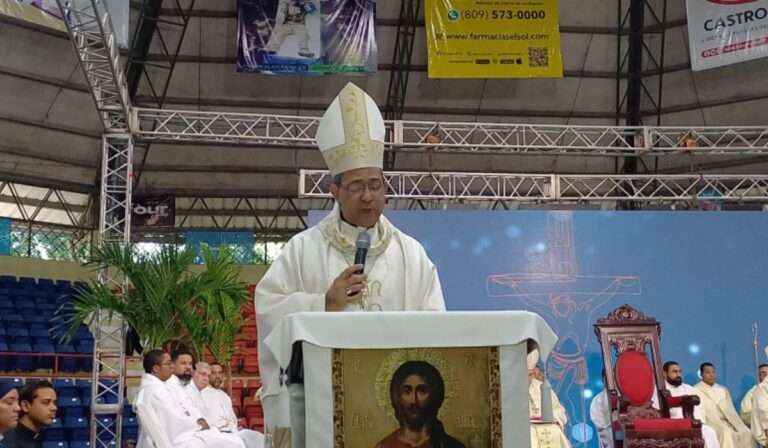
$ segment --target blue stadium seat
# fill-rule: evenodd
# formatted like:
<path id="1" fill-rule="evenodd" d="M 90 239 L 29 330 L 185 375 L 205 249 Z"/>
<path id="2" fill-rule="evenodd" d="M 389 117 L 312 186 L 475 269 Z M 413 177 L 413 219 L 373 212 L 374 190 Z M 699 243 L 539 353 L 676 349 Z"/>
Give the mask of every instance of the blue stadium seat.
<path id="1" fill-rule="evenodd" d="M 59 401 L 61 401 L 66 398 L 79 397 L 80 396 L 78 387 L 73 379 L 65 378 L 67 379 L 57 378 L 52 381 L 53 385 L 57 392 L 57 397 Z"/>
<path id="2" fill-rule="evenodd" d="M 60 441 L 66 444 L 61 446 L 66 446 L 67 433 L 63 426 L 62 420 L 60 416 L 58 416 L 53 420 L 52 424 L 44 429 L 44 439 L 49 443 L 53 443 L 52 447 L 53 446 L 60 446 L 55 444 Z M 47 446 L 44 442 L 43 447 Z"/>
<path id="3" fill-rule="evenodd" d="M 19 277 L 18 282 L 19 284 L 24 285 L 36 285 L 37 283 L 36 279 L 31 277 Z"/>
<path id="4" fill-rule="evenodd" d="M 71 286 L 71 282 L 68 280 L 57 280 L 56 283 L 57 286 L 62 287 L 68 288 Z"/>
<path id="5" fill-rule="evenodd" d="M 138 440 L 139 428 L 138 426 L 130 426 L 128 427 L 124 426 L 122 436 L 123 440 L 133 439 L 134 440 Z"/>
<path id="6" fill-rule="evenodd" d="M 52 279 L 40 278 L 37 283 L 40 286 L 52 286 L 54 285 L 54 281 Z"/>
<path id="7" fill-rule="evenodd" d="M 13 301 L 8 298 L 4 295 L 0 293 L 0 304 L 0 308 L 4 311 L 10 310 L 15 308 Z"/>
<path id="8" fill-rule="evenodd" d="M 16 336 L 12 336 L 10 340 L 14 343 L 23 344 L 27 344 L 31 345 L 34 344 L 34 340 L 35 339 L 30 336 L 26 335 L 20 335 Z"/>
<path id="9" fill-rule="evenodd" d="M 42 444 L 42 448 L 70 448 L 68 442 L 59 442 L 51 441 L 49 442 L 43 442 Z M 49 434 L 48 427 L 46 430 L 46 435 L 48 435 Z"/>
<path id="10" fill-rule="evenodd" d="M 2 275 L 1 277 L 0 275 L 0 283 L 5 284 L 16 284 L 17 280 L 15 276 L 6 275 Z"/>
<path id="11" fill-rule="evenodd" d="M 85 441 L 89 440 L 90 428 L 88 423 L 88 419 L 83 417 L 77 418 L 66 418 L 64 421 L 64 427 L 69 430 L 70 435 L 69 440 L 70 442 L 75 441 Z"/>
<path id="12" fill-rule="evenodd" d="M 5 354 L 0 354 L 0 371 L 7 371 L 11 370 L 11 361 L 10 356 L 4 355 Z M 7 343 L 3 341 L 0 341 L 0 353 L 9 351 Z"/>
<path id="13" fill-rule="evenodd" d="M 21 314 L 13 313 L 7 313 L 3 312 L 0 316 L 6 323 L 20 322 L 24 323 L 24 318 Z"/>
<path id="14" fill-rule="evenodd" d="M 31 355 L 15 355 L 11 357 L 11 370 L 28 373 L 33 372 L 36 368 L 36 357 Z M 10 352 L 32 352 L 32 348 L 30 344 L 18 343 L 12 343 L 8 345 Z"/>
<path id="15" fill-rule="evenodd" d="M 7 328 L 5 333 L 9 336 L 13 337 L 17 337 L 21 336 L 28 337 L 30 336 L 29 329 L 25 326 L 24 328 L 13 326 L 15 327 Z"/>
<path id="16" fill-rule="evenodd" d="M 58 408 L 82 408 L 83 406 L 81 398 L 76 396 L 66 398 L 58 400 Z M 65 424 L 66 427 L 66 421 Z"/>
<path id="17" fill-rule="evenodd" d="M 131 405 L 127 403 L 128 399 L 123 402 L 127 404 L 124 404 L 123 414 L 124 420 L 127 419 L 135 418 L 136 416 Z"/>
<path id="18" fill-rule="evenodd" d="M 61 414 L 64 419 L 75 418 L 84 418 L 88 417 L 89 411 L 88 413 L 89 408 L 85 407 L 63 407 L 59 409 L 59 413 Z"/>
<path id="19" fill-rule="evenodd" d="M 72 357 L 59 357 L 59 370 L 66 373 L 73 373 L 78 372 L 79 368 L 79 359 Z M 69 345 L 61 344 L 57 344 L 55 347 L 56 352 L 60 354 L 74 354 L 75 350 L 73 346 Z"/>
<path id="20" fill-rule="evenodd" d="M 39 369 L 53 369 L 55 366 L 55 356 L 38 356 L 37 367 Z M 33 346 L 34 351 L 38 353 L 45 354 L 53 355 L 55 352 L 53 344 L 48 344 L 38 343 Z"/>

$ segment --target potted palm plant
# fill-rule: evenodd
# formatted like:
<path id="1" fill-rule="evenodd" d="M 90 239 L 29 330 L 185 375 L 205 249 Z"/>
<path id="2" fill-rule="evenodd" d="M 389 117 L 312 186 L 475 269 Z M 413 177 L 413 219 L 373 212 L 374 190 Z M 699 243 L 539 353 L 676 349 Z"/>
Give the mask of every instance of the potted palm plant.
<path id="1" fill-rule="evenodd" d="M 80 324 L 93 325 L 98 309 L 110 317 L 120 315 L 137 335 L 142 346 L 148 348 L 158 348 L 181 343 L 189 347 L 198 359 L 203 359 L 208 350 L 221 364 L 228 365 L 233 352 L 233 342 L 245 322 L 241 310 L 249 301 L 247 285 L 238 278 L 239 268 L 224 247 L 217 255 L 206 245 L 200 245 L 205 268 L 200 272 L 189 271 L 197 252 L 197 247 L 180 248 L 175 245 L 162 245 L 157 252 L 140 252 L 134 244 L 104 242 L 95 250 L 86 264 L 98 268 L 107 267 L 110 272 L 126 278 L 129 286 L 124 290 L 95 280 L 75 285 L 74 297 L 57 311 L 57 327 L 64 330 L 64 338 L 71 338 Z"/>

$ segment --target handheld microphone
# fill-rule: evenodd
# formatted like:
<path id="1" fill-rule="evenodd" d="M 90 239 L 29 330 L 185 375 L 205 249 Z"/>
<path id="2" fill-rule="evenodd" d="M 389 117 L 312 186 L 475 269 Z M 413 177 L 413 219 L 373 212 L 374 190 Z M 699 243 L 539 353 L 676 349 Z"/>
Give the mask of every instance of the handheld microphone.
<path id="1" fill-rule="evenodd" d="M 358 234 L 355 245 L 356 249 L 354 264 L 364 264 L 367 256 L 367 252 L 370 247 L 371 240 L 369 235 L 365 229 Z M 363 274 L 364 268 L 354 274 Z"/>

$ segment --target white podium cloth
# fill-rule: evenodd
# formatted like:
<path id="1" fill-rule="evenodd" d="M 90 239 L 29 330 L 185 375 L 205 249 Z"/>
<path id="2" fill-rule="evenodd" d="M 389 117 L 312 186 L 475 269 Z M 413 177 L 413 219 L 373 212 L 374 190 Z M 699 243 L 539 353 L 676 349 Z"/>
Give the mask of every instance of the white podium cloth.
<path id="1" fill-rule="evenodd" d="M 296 313 L 285 317 L 265 339 L 265 344 L 283 368 L 287 368 L 290 361 L 294 342 L 304 341 L 306 430 L 307 440 L 313 440 L 313 448 L 333 447 L 332 432 L 333 396 L 331 382 L 331 361 L 332 349 L 380 349 L 470 347 L 499 347 L 501 383 L 501 401 L 503 416 L 502 433 L 511 438 L 504 440 L 503 447 L 519 446 L 521 433 L 528 435 L 528 419 L 527 344 L 530 339 L 536 343 L 542 358 L 546 360 L 557 340 L 557 336 L 540 316 L 534 313 L 519 311 L 502 311 L 498 312 L 347 312 L 343 313 L 311 312 Z M 288 400 L 264 400 L 266 424 L 270 426 L 288 426 L 290 421 Z M 271 394 L 278 394 L 281 386 L 279 380 L 264 385 Z M 507 426 L 515 424 L 527 425 L 521 428 Z M 520 418 L 506 418 L 513 414 Z M 285 389 L 282 396 L 287 397 Z"/>

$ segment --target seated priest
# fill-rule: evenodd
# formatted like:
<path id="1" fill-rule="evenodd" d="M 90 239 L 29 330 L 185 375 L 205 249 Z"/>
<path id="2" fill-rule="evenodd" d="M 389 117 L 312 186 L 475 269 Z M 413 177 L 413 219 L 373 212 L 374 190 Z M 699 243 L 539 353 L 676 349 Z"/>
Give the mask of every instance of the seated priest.
<path id="1" fill-rule="evenodd" d="M 213 448 L 245 448 L 241 439 L 231 434 L 220 433 L 217 428 L 211 428 L 203 418 L 195 410 L 190 408 L 188 401 L 169 385 L 165 382 L 173 376 L 171 356 L 162 350 L 149 350 L 144 353 L 143 365 L 145 372 L 142 378 L 139 390 L 133 404 L 137 414 L 139 406 L 145 405 L 153 410 L 156 420 L 154 426 L 165 432 L 166 436 L 174 448 L 182 448 L 203 446 Z M 153 448 L 154 444 L 149 435 L 147 430 L 142 429 L 138 443 L 136 448 Z"/>
<path id="2" fill-rule="evenodd" d="M 768 375 L 760 382 L 754 392 L 753 408 L 751 418 L 751 431 L 758 444 L 763 447 L 768 447 Z M 765 349 L 766 356 L 768 356 L 768 345 Z"/>
<path id="3" fill-rule="evenodd" d="M 768 375 L 768 364 L 761 364 L 758 368 L 758 377 L 757 384 L 750 389 L 745 395 L 740 404 L 740 416 L 747 426 L 751 426 L 754 395 L 759 385 Z"/>
<path id="4" fill-rule="evenodd" d="M 614 448 L 613 437 L 613 420 L 619 416 L 612 414 L 610 400 L 605 388 L 593 397 L 590 406 L 590 418 L 598 433 L 599 448 Z M 603 384 L 607 384 L 605 371 L 602 372 Z"/>
<path id="5" fill-rule="evenodd" d="M 247 429 L 240 428 L 232 404 L 232 398 L 221 388 L 225 377 L 222 364 L 216 362 L 209 364 L 198 361 L 193 378 L 193 382 L 199 392 L 200 399 L 202 403 L 202 410 L 204 418 L 213 426 L 217 427 L 222 432 L 237 434 L 243 441 L 247 448 L 262 448 L 264 444 L 264 436 L 260 432 Z"/>
<path id="6" fill-rule="evenodd" d="M 730 394 L 727 388 L 716 383 L 717 378 L 716 369 L 712 363 L 705 362 L 700 365 L 700 375 L 702 380 L 694 386 L 701 400 L 701 404 L 707 414 L 707 425 L 711 427 L 716 431 L 721 448 L 754 448 L 754 442 L 750 430 L 741 419 L 735 408 Z"/>
<path id="7" fill-rule="evenodd" d="M 665 386 L 672 397 L 687 395 L 698 395 L 695 389 L 690 385 L 683 383 L 682 370 L 678 362 L 674 361 L 668 361 L 663 366 L 665 381 Z M 702 422 L 702 437 L 704 440 L 705 448 L 720 448 L 717 434 L 713 428 L 708 425 L 707 415 L 703 406 L 701 404 L 694 406 L 694 417 Z M 683 418 L 683 411 L 681 406 L 670 408 L 670 418 Z"/>
<path id="8" fill-rule="evenodd" d="M 551 398 L 554 422 L 542 422 L 541 417 L 542 396 L 541 391 L 542 381 L 536 379 L 534 370 L 540 356 L 537 349 L 528 354 L 529 403 L 531 448 L 570 448 L 571 446 L 564 432 L 564 429 L 568 421 L 568 417 L 567 412 L 558 399 L 553 390 L 551 393 Z"/>
<path id="9" fill-rule="evenodd" d="M 264 386 L 262 393 L 266 428 L 275 427 L 279 413 L 280 366 L 271 352 L 264 344 L 264 340 L 286 315 L 304 311 L 443 311 L 445 306 L 437 271 L 421 244 L 395 227 L 382 213 L 386 199 L 387 186 L 382 172 L 385 126 L 377 105 L 363 90 L 349 82 L 339 93 L 320 120 L 316 136 L 317 144 L 333 178 L 330 191 L 335 201 L 334 209 L 321 222 L 291 238 L 255 289 L 255 307 L 259 333 L 259 366 Z M 370 244 L 365 265 L 355 264 L 356 242 L 361 233 L 367 233 Z"/>

